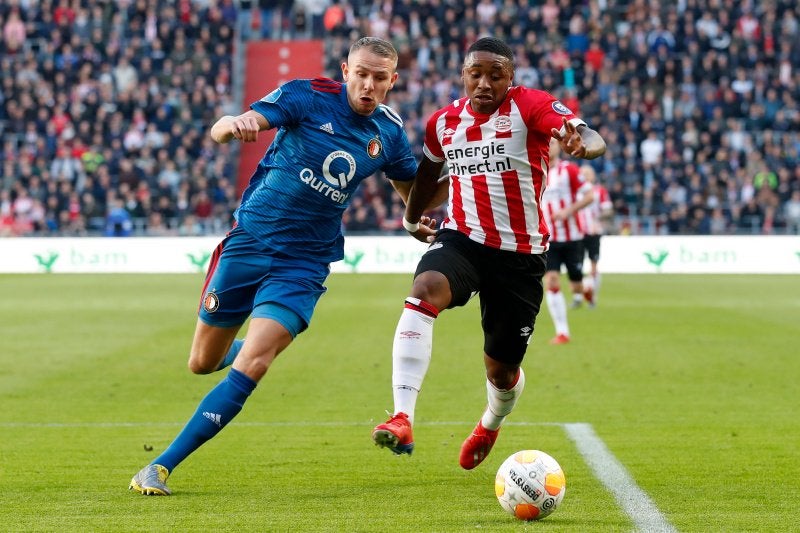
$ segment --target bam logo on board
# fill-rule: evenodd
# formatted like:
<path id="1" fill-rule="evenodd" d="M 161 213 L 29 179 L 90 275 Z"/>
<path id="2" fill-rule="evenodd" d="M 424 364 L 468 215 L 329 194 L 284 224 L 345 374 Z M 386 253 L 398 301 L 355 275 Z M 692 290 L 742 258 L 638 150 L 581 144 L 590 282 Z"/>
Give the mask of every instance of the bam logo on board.
<path id="1" fill-rule="evenodd" d="M 642 252 L 648 263 L 654 266 L 660 272 L 669 256 L 672 260 L 684 265 L 707 265 L 734 264 L 738 262 L 738 257 L 736 251 L 732 250 L 717 250 L 695 249 L 684 246 L 681 246 L 676 254 L 671 255 L 670 251 L 664 249 Z"/>
<path id="2" fill-rule="evenodd" d="M 357 249 L 352 255 L 346 254 L 343 260 L 344 263 L 349 266 L 352 272 L 356 272 L 359 264 L 363 258 L 366 253 L 362 251 Z"/>
<path id="3" fill-rule="evenodd" d="M 205 271 L 208 261 L 212 253 L 206 252 L 201 252 L 197 254 L 186 253 L 186 255 L 191 263 L 196 269 L 199 273 Z"/>
<path id="4" fill-rule="evenodd" d="M 665 250 L 660 250 L 656 252 L 644 252 L 647 262 L 655 266 L 657 270 L 660 270 L 661 266 L 669 254 L 669 252 Z"/>
<path id="5" fill-rule="evenodd" d="M 733 250 L 702 250 L 691 249 L 681 245 L 679 258 L 681 263 L 704 264 L 735 264 L 738 260 L 737 253 Z"/>
<path id="6" fill-rule="evenodd" d="M 48 273 L 52 272 L 52 269 L 59 256 L 58 252 L 50 251 L 47 255 L 43 254 L 33 254 L 38 263 L 44 270 L 47 274 Z"/>
<path id="7" fill-rule="evenodd" d="M 128 265 L 128 254 L 124 252 L 90 252 L 84 251 L 74 248 L 70 248 L 69 252 L 63 255 L 59 252 L 50 250 L 46 253 L 40 254 L 34 254 L 34 257 L 42 269 L 47 273 L 53 272 L 56 263 L 66 271 L 73 271 L 77 267 L 91 270 L 92 269 L 113 266 Z"/>

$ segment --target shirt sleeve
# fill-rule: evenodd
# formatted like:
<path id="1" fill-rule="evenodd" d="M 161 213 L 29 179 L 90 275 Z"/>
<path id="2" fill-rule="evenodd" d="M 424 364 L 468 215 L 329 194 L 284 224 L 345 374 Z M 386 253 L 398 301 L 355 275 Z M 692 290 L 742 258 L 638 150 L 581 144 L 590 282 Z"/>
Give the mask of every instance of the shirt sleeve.
<path id="1" fill-rule="evenodd" d="M 423 150 L 424 155 L 434 162 L 444 162 L 445 158 L 442 146 L 437 134 L 437 128 L 438 120 L 442 113 L 435 113 L 427 120 Z"/>
<path id="2" fill-rule="evenodd" d="M 312 107 L 312 93 L 309 80 L 292 80 L 279 87 L 259 100 L 251 104 L 250 108 L 264 116 L 272 127 L 278 128 L 284 126 L 298 123 Z"/>
<path id="3" fill-rule="evenodd" d="M 592 185 L 590 182 L 586 181 L 577 165 L 570 163 L 567 168 L 570 181 L 570 187 L 576 197 L 578 197 L 585 194 L 592 189 Z"/>
<path id="4" fill-rule="evenodd" d="M 610 210 L 613 208 L 613 204 L 611 200 L 610 196 L 606 188 L 601 186 L 596 189 L 599 193 L 599 201 L 601 210 Z"/>
<path id="5" fill-rule="evenodd" d="M 526 94 L 525 99 L 529 107 L 528 122 L 529 127 L 532 127 L 549 136 L 552 128 L 559 129 L 564 135 L 562 119 L 566 118 L 569 123 L 576 126 L 581 125 L 585 125 L 585 122 L 578 117 L 568 108 L 561 102 L 552 95 L 543 91 L 529 90 Z"/>
<path id="6" fill-rule="evenodd" d="M 416 160 L 413 154 L 405 131 L 400 127 L 392 145 L 392 153 L 387 163 L 382 169 L 386 174 L 389 179 L 397 181 L 410 181 L 414 179 L 416 174 L 417 164 Z"/>

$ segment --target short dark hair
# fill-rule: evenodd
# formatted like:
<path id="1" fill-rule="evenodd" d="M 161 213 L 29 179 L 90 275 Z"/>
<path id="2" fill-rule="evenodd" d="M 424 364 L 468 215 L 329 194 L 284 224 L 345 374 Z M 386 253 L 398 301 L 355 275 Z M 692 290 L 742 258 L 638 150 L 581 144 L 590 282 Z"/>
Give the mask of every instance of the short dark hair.
<path id="1" fill-rule="evenodd" d="M 513 64 L 514 60 L 514 55 L 512 49 L 503 41 L 494 37 L 485 37 L 477 40 L 469 47 L 466 54 L 467 56 L 473 52 L 484 51 L 496 54 L 508 58 Z"/>
<path id="2" fill-rule="evenodd" d="M 398 54 L 392 43 L 383 39 L 376 37 L 367 36 L 361 38 L 352 45 L 349 51 L 349 55 L 363 48 L 367 48 L 371 52 L 376 55 L 394 60 L 396 64 L 398 58 Z"/>

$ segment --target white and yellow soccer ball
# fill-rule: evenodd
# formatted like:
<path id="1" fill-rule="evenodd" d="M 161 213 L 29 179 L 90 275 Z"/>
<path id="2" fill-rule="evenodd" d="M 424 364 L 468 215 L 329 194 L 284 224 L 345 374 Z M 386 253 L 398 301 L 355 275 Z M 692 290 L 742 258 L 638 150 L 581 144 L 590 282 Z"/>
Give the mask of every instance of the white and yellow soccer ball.
<path id="1" fill-rule="evenodd" d="M 515 453 L 504 461 L 497 472 L 495 482 L 495 493 L 500 504 L 507 512 L 521 520 L 538 520 L 550 515 L 559 505 L 564 498 L 566 487 L 565 475 L 559 464 L 553 457 L 539 450 L 523 450 Z"/>

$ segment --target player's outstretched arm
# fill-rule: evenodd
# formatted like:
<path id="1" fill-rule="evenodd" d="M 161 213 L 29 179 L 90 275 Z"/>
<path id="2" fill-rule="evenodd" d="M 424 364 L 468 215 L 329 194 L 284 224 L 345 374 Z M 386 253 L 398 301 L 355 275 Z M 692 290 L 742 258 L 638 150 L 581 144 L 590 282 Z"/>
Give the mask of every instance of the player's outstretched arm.
<path id="1" fill-rule="evenodd" d="M 217 120 L 211 128 L 210 133 L 211 138 L 217 143 L 224 144 L 236 139 L 242 142 L 255 142 L 259 132 L 270 128 L 269 123 L 265 117 L 256 111 L 249 110 L 242 114 L 237 116 L 224 116 Z"/>
<path id="2" fill-rule="evenodd" d="M 604 154 L 606 149 L 606 144 L 604 140 L 598 132 L 584 125 L 575 125 L 568 122 L 564 117 L 561 131 L 554 128 L 551 131 L 552 136 L 558 140 L 563 152 L 577 158 L 586 159 L 594 159 Z M 566 132 L 562 135 L 562 131 Z"/>
<path id="3" fill-rule="evenodd" d="M 435 229 L 426 223 L 422 215 L 437 198 L 437 193 L 443 185 L 439 178 L 444 164 L 443 162 L 435 162 L 424 156 L 417 170 L 416 176 L 408 196 L 404 218 L 404 227 L 418 240 L 429 243 L 435 235 Z"/>
<path id="4" fill-rule="evenodd" d="M 428 211 L 438 207 L 447 201 L 449 194 L 449 176 L 446 175 L 439 179 L 438 185 L 435 194 L 426 207 L 424 211 Z M 398 193 L 405 205 L 407 205 L 410 192 L 415 181 L 398 181 L 390 180 L 391 185 Z"/>

